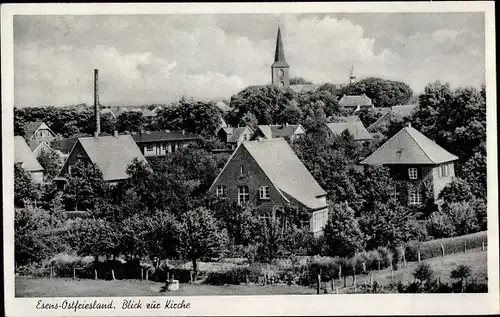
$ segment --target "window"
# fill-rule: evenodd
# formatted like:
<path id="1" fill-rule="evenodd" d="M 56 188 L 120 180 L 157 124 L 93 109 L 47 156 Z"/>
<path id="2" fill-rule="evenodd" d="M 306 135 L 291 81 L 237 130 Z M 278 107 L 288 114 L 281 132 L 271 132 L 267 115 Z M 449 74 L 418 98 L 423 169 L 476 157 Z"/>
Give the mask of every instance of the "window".
<path id="1" fill-rule="evenodd" d="M 445 177 L 449 176 L 449 164 L 444 165 L 440 166 L 440 177 Z"/>
<path id="2" fill-rule="evenodd" d="M 239 186 L 238 191 L 238 205 L 243 206 L 247 204 L 249 200 L 249 191 L 248 186 Z"/>
<path id="3" fill-rule="evenodd" d="M 248 135 L 247 134 L 243 134 L 243 140 L 246 141 L 248 140 Z"/>
<path id="4" fill-rule="evenodd" d="M 418 177 L 418 173 L 417 168 L 409 168 L 408 171 L 409 179 L 417 179 Z"/>
<path id="5" fill-rule="evenodd" d="M 409 204 L 412 205 L 417 205 L 422 204 L 423 199 L 423 195 L 422 194 L 419 190 L 415 189 L 411 189 L 409 192 Z"/>
<path id="6" fill-rule="evenodd" d="M 285 85 L 283 80 L 282 82 L 281 80 L 280 85 L 283 89 Z"/>
<path id="7" fill-rule="evenodd" d="M 271 215 L 268 213 L 263 213 L 265 214 L 260 214 L 259 217 L 259 221 L 266 222 L 272 221 L 271 220 Z"/>
<path id="8" fill-rule="evenodd" d="M 279 74 L 281 79 L 282 78 L 283 78 L 285 74 L 283 69 L 280 69 Z"/>
<path id="9" fill-rule="evenodd" d="M 305 217 L 304 218 L 300 220 L 300 224 L 302 229 L 307 230 L 309 230 L 310 226 L 310 219 Z"/>
<path id="10" fill-rule="evenodd" d="M 218 185 L 216 189 L 216 193 L 217 197 L 226 197 L 227 191 L 226 186 L 222 185 Z"/>
<path id="11" fill-rule="evenodd" d="M 270 193 L 269 186 L 260 186 L 259 189 L 259 195 L 260 199 L 270 199 Z"/>
<path id="12" fill-rule="evenodd" d="M 242 164 L 240 167 L 240 177 L 243 177 L 244 175 L 244 167 Z"/>
<path id="13" fill-rule="evenodd" d="M 151 144 L 147 144 L 147 149 L 146 147 L 147 151 L 153 151 L 153 145 Z"/>

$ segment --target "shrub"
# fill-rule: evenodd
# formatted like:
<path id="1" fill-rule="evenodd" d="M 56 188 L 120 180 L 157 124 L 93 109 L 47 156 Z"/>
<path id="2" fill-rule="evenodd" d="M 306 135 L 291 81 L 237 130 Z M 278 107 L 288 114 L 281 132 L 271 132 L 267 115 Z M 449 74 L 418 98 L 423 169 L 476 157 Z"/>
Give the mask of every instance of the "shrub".
<path id="1" fill-rule="evenodd" d="M 420 281 L 421 282 L 428 282 L 433 280 L 434 278 L 434 273 L 430 265 L 425 263 L 420 263 L 415 269 L 412 274 L 413 274 L 414 278 Z"/>
<path id="2" fill-rule="evenodd" d="M 385 268 L 390 266 L 392 262 L 393 256 L 392 252 L 386 247 L 380 247 L 375 251 L 379 253 L 381 264 L 381 268 Z"/>
<path id="3" fill-rule="evenodd" d="M 406 261 L 416 261 L 418 260 L 418 256 L 417 253 L 421 248 L 422 243 L 419 241 L 409 241 L 405 246 L 405 255 Z"/>
<path id="4" fill-rule="evenodd" d="M 261 274 L 261 267 L 251 266 L 249 267 L 242 267 L 234 268 L 228 271 L 212 272 L 208 273 L 207 277 L 204 283 L 207 284 L 216 285 L 233 284 L 237 285 L 243 283 L 249 282 L 253 283 L 258 282 L 259 277 L 263 274 Z"/>

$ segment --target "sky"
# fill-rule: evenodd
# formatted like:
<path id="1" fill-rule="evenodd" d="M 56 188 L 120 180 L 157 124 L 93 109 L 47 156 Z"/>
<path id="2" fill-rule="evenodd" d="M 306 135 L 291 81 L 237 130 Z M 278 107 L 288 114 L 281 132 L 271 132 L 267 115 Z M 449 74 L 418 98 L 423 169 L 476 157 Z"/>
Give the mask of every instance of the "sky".
<path id="1" fill-rule="evenodd" d="M 269 84 L 276 42 L 277 26 L 281 27 L 286 59 L 290 66 L 290 77 L 302 77 L 318 84 L 329 82 L 339 84 L 347 84 L 352 66 L 358 80 L 371 76 L 406 82 L 416 93 L 420 93 L 428 83 L 438 80 L 450 83 L 451 87 L 472 86 L 478 87 L 485 82 L 485 42 L 483 13 L 321 13 L 317 14 L 286 14 L 148 15 L 116 15 L 14 16 L 14 81 L 16 106 L 66 105 L 93 102 L 93 69 L 99 69 L 100 102 L 104 105 L 131 105 L 169 102 L 185 96 L 201 100 L 217 100 L 228 99 L 247 86 Z"/>

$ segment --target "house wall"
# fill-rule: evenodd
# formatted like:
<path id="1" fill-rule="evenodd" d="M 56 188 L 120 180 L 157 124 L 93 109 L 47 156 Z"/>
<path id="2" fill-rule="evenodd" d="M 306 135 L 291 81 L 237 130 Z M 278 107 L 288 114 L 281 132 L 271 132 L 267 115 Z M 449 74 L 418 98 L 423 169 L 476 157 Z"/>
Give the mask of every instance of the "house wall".
<path id="1" fill-rule="evenodd" d="M 66 177 L 68 172 L 68 166 L 73 166 L 76 162 L 76 161 L 80 159 L 87 163 L 91 162 L 87 154 L 84 150 L 80 142 L 77 142 L 74 147 L 67 159 L 59 174 L 60 177 Z"/>
<path id="2" fill-rule="evenodd" d="M 138 146 L 145 157 L 160 156 L 166 155 L 166 154 L 174 152 L 183 147 L 187 147 L 194 142 L 190 140 L 182 140 L 180 141 L 173 141 L 151 142 L 144 142 L 138 143 Z"/>
<path id="3" fill-rule="evenodd" d="M 439 195 L 439 194 L 445 186 L 452 182 L 453 179 L 455 175 L 454 167 L 454 163 L 452 162 L 448 162 L 450 163 L 439 164 L 441 165 L 436 166 L 432 169 L 433 179 L 433 190 L 434 198 L 436 201 Z M 441 175 L 439 172 L 440 166 L 445 166 L 448 165 L 449 172 L 448 176 Z"/>
<path id="4" fill-rule="evenodd" d="M 41 128 L 42 129 L 39 129 L 34 133 L 30 139 L 30 140 L 37 141 L 50 141 L 54 139 L 55 137 L 55 136 L 49 129 L 45 129 Z"/>
<path id="5" fill-rule="evenodd" d="M 41 155 L 43 151 L 44 152 L 49 153 L 53 151 L 46 143 L 41 143 L 33 152 L 37 157 Z"/>
<path id="6" fill-rule="evenodd" d="M 43 171 L 33 171 L 35 172 L 30 172 L 32 178 L 32 182 L 37 183 L 43 183 Z"/>
<path id="7" fill-rule="evenodd" d="M 272 212 L 273 208 L 286 202 L 248 152 L 245 147 L 240 147 L 227 165 L 223 172 L 212 186 L 210 190 L 215 194 L 218 185 L 225 185 L 227 189 L 227 199 L 231 202 L 238 202 L 238 186 L 248 186 L 249 190 L 249 204 L 254 205 L 261 213 Z M 270 200 L 263 200 L 259 199 L 259 186 L 269 186 L 270 190 Z M 240 167 L 243 166 L 244 172 L 244 176 L 240 177 Z"/>

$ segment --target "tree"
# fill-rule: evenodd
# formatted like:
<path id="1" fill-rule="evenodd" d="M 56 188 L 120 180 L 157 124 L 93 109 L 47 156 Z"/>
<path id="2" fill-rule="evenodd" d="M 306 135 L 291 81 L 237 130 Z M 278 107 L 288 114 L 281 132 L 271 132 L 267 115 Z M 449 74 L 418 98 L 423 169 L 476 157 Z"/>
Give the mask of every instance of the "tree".
<path id="1" fill-rule="evenodd" d="M 464 265 L 458 265 L 456 268 L 451 271 L 450 276 L 452 279 L 456 279 L 460 283 L 462 290 L 467 286 L 467 279 L 472 275 L 471 268 L 470 266 Z"/>
<path id="2" fill-rule="evenodd" d="M 453 202 L 442 207 L 442 212 L 448 216 L 448 220 L 454 225 L 455 231 L 457 235 L 464 235 L 472 233 L 479 231 L 479 225 L 477 219 L 476 211 L 473 207 L 470 202 Z"/>
<path id="3" fill-rule="evenodd" d="M 96 203 L 101 200 L 105 200 L 109 191 L 109 186 L 102 180 L 102 173 L 96 165 L 82 160 L 78 160 L 71 168 L 71 174 L 67 176 L 67 182 L 63 191 L 65 198 L 65 203 L 68 210 L 74 209 L 75 210 L 89 210 L 93 209 Z"/>
<path id="4" fill-rule="evenodd" d="M 183 99 L 176 103 L 175 103 L 161 111 L 158 116 L 158 125 L 163 130 L 167 129 L 172 130 L 186 130 L 184 131 L 207 136 L 215 135 L 220 126 L 220 119 L 222 116 L 222 111 L 218 108 L 214 102 L 205 102 Z"/>
<path id="5" fill-rule="evenodd" d="M 429 282 L 433 280 L 434 278 L 434 273 L 430 265 L 425 263 L 420 263 L 415 269 L 412 274 L 413 274 L 414 278 L 418 280 L 423 283 Z"/>
<path id="6" fill-rule="evenodd" d="M 230 106 L 233 109 L 227 114 L 227 120 L 229 125 L 236 126 L 247 113 L 251 113 L 256 117 L 258 124 L 264 125 L 286 123 L 284 122 L 278 122 L 278 113 L 281 113 L 290 102 L 295 98 L 296 94 L 292 89 L 281 89 L 275 85 L 265 85 L 263 86 L 250 86 L 241 91 L 237 94 L 232 96 Z"/>
<path id="7" fill-rule="evenodd" d="M 254 131 L 256 130 L 259 124 L 257 118 L 251 112 L 247 112 L 241 119 L 239 124 L 237 125 L 242 126 L 247 126 L 253 130 Z"/>
<path id="8" fill-rule="evenodd" d="M 227 239 L 227 234 L 225 230 L 221 230 L 211 211 L 203 207 L 190 210 L 181 216 L 180 227 L 180 250 L 183 257 L 192 261 L 193 265 L 193 272 L 196 277 L 197 271 L 197 260 L 201 258 L 210 257 L 217 257 L 223 252 Z"/>
<path id="9" fill-rule="evenodd" d="M 14 166 L 14 200 L 15 206 L 19 207 L 23 207 L 27 204 L 38 201 L 41 196 L 41 192 L 39 186 L 33 182 L 30 174 L 23 169 L 21 163 L 15 163 Z"/>
<path id="10" fill-rule="evenodd" d="M 415 215 L 412 211 L 400 205 L 396 199 L 389 199 L 386 203 L 376 202 L 373 209 L 364 210 L 360 222 L 361 231 L 366 235 L 366 245 L 367 249 L 375 249 L 378 247 L 396 247 L 412 239 L 414 231 Z"/>
<path id="11" fill-rule="evenodd" d="M 323 237 L 324 243 L 324 254 L 331 256 L 347 257 L 351 257 L 358 251 L 362 250 L 364 246 L 363 235 L 355 218 L 354 210 L 346 203 L 335 204 L 331 206 L 331 216 L 327 224 L 324 229 L 324 233 Z"/>
<path id="12" fill-rule="evenodd" d="M 486 170 L 487 166 L 486 162 L 486 145 L 484 141 L 474 150 L 474 154 L 466 161 L 461 170 L 461 177 L 464 177 L 464 179 L 470 186 L 470 190 L 473 195 L 479 198 L 486 199 L 487 195 L 487 175 Z"/>
<path id="13" fill-rule="evenodd" d="M 291 77 L 289 81 L 290 85 L 309 85 L 313 84 L 312 82 L 301 77 Z"/>
<path id="14" fill-rule="evenodd" d="M 129 111 L 121 113 L 118 117 L 116 125 L 119 132 L 130 131 L 130 132 L 135 131 L 141 131 L 145 124 L 145 120 L 142 113 L 134 111 Z"/>
<path id="15" fill-rule="evenodd" d="M 28 208 L 15 209 L 14 222 L 14 239 L 15 261 L 16 265 L 23 265 L 44 260 L 60 252 L 65 251 L 67 247 L 62 235 L 59 233 L 62 228 L 62 219 L 57 215 L 51 215 L 46 211 L 39 208 L 26 207 Z"/>
<path id="16" fill-rule="evenodd" d="M 390 176 L 389 170 L 387 167 L 379 166 L 368 166 L 364 168 L 364 173 L 360 182 L 359 193 L 364 202 L 363 211 L 374 210 L 374 206 L 377 202 L 386 203 L 390 200 L 395 197 L 395 184 L 393 180 Z"/>
<path id="17" fill-rule="evenodd" d="M 60 156 L 53 151 L 47 150 L 42 150 L 41 154 L 37 158 L 37 159 L 44 170 L 44 175 L 47 181 L 51 181 L 55 177 L 56 177 L 59 172 L 62 165 L 62 160 Z"/>
<path id="18" fill-rule="evenodd" d="M 357 95 L 366 94 L 372 101 L 375 107 L 391 107 L 396 105 L 407 104 L 413 94 L 413 92 L 409 86 L 403 82 L 387 80 L 379 78 L 370 77 L 348 85 L 340 89 L 338 96 L 347 95 Z"/>
<path id="19" fill-rule="evenodd" d="M 469 184 L 465 181 L 455 176 L 452 181 L 452 182 L 448 184 L 443 188 L 439 194 L 438 199 L 442 199 L 445 204 L 450 204 L 456 202 L 466 202 L 470 201 L 473 197 Z"/>

